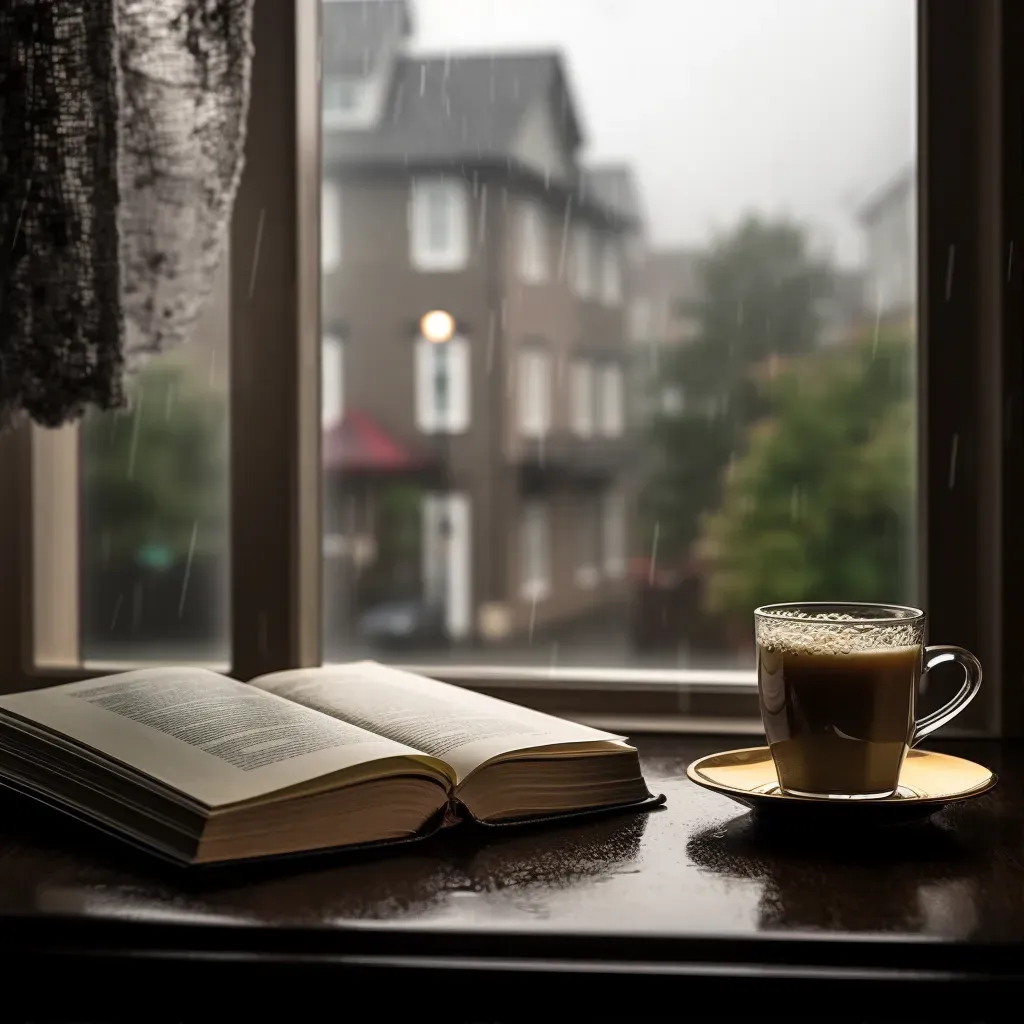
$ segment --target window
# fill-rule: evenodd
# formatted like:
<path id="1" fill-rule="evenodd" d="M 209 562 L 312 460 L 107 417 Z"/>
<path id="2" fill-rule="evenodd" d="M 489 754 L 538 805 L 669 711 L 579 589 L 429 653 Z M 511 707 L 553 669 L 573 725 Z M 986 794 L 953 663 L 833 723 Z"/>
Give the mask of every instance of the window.
<path id="1" fill-rule="evenodd" d="M 344 410 L 344 346 L 341 338 L 333 335 L 325 335 L 322 345 L 321 380 L 322 395 L 321 400 L 322 423 L 325 429 L 337 424 L 342 418 Z"/>
<path id="2" fill-rule="evenodd" d="M 1020 562 L 1008 524 L 1020 521 L 1014 477 L 1000 467 L 1019 462 L 1021 396 L 1009 341 L 1020 339 L 1003 241 L 1019 237 L 1012 174 L 979 188 L 981 167 L 1014 166 L 998 135 L 1001 111 L 1019 109 L 1002 49 L 989 45 L 989 5 L 932 5 L 918 26 L 914 0 L 792 0 L 750 29 L 749 2 L 719 0 L 695 23 L 674 0 L 628 5 L 568 0 L 559 20 L 500 3 L 486 20 L 435 2 L 387 63 L 380 115 L 345 149 L 328 131 L 318 152 L 316 34 L 296 47 L 296 26 L 316 5 L 257 3 L 257 95 L 306 97 L 303 124 L 293 103 L 264 104 L 249 117 L 242 184 L 231 227 L 230 302 L 223 335 L 153 361 L 154 372 L 182 357 L 188 386 L 177 392 L 146 380 L 140 407 L 66 431 L 7 432 L 0 440 L 0 473 L 14 496 L 0 511 L 0 659 L 5 679 L 33 685 L 99 661 L 229 659 L 240 678 L 325 657 L 401 659 L 470 683 L 486 677 L 515 699 L 571 676 L 573 688 L 548 706 L 571 707 L 599 672 L 603 686 L 635 686 L 674 716 L 717 704 L 723 681 L 750 701 L 749 608 L 785 596 L 921 602 L 936 622 L 964 622 L 957 639 L 999 663 L 1007 566 Z M 575 362 L 593 358 L 594 434 L 606 436 L 607 366 L 640 364 L 652 415 L 622 444 L 519 445 L 519 341 L 542 336 L 567 373 L 552 380 L 552 425 L 585 423 Z M 472 626 L 448 658 L 449 627 L 430 623 L 400 655 L 363 629 L 368 614 L 388 601 L 424 608 L 424 495 L 465 495 Z M 371 465 L 336 475 L 375 533 L 363 557 L 320 564 L 320 491 L 336 478 L 314 458 L 321 445 L 320 294 L 327 318 L 353 327 L 344 362 L 346 420 L 362 419 Z M 632 181 L 641 262 L 623 271 L 623 299 L 650 298 L 649 336 L 631 347 L 621 308 L 574 302 L 578 275 L 600 288 L 600 257 L 576 262 L 578 224 L 610 233 L 598 189 L 577 190 L 573 182 L 608 171 Z M 582 590 L 573 577 L 578 558 L 569 495 L 587 487 L 624 495 L 625 576 L 615 584 Z M 557 45 L 570 89 L 553 74 L 552 114 L 508 126 L 517 151 L 504 153 L 501 128 L 515 119 L 515 81 L 499 49 L 510 36 L 540 60 Z M 567 287 L 525 288 L 515 259 L 516 197 L 535 187 L 549 210 L 550 276 L 564 270 Z M 845 273 L 893 284 L 837 308 L 849 341 L 823 350 L 812 313 L 816 282 Z M 536 500 L 548 509 L 548 598 L 532 610 L 522 601 L 522 506 Z M 177 579 L 162 595 L 135 587 L 135 552 L 155 574 L 168 556 L 116 497 L 126 481 L 160 514 Z M 648 102 L 632 103 L 627 133 L 587 54 L 597 31 L 617 40 L 617 74 Z M 435 307 L 458 314 L 463 345 L 451 343 L 448 375 L 415 337 L 420 316 Z M 474 96 L 444 77 L 444 54 L 495 53 Z M 380 234 L 373 264 L 356 262 L 354 209 Z M 192 424 L 206 424 L 211 394 L 220 402 L 223 434 L 197 445 Z M 687 298 L 695 329 L 685 346 L 666 311 Z M 661 392 L 686 387 L 679 415 L 657 416 Z M 962 608 L 1003 608 L 988 634 Z M 175 496 L 166 495 L 163 456 L 186 449 L 171 475 Z M 990 396 L 1007 391 L 1007 421 L 989 414 Z M 342 259 L 346 270 L 319 282 L 310 270 Z M 696 258 L 709 270 L 694 287 L 682 270 Z M 321 570 L 337 600 L 322 615 Z M 962 89 L 985 68 L 990 90 Z M 338 236 L 315 221 L 318 201 Z M 891 304 L 903 284 L 909 310 Z M 917 247 L 918 230 L 939 244 Z"/>
<path id="3" fill-rule="evenodd" d="M 469 253 L 469 221 L 468 196 L 464 182 L 454 178 L 414 179 L 411 196 L 411 258 L 414 266 L 421 271 L 452 271 L 462 269 L 466 264 Z"/>
<path id="4" fill-rule="evenodd" d="M 542 501 L 530 501 L 523 506 L 521 524 L 520 562 L 521 572 L 521 596 L 524 600 L 535 602 L 545 599 L 551 592 L 551 540 L 548 505 Z"/>
<path id="5" fill-rule="evenodd" d="M 588 360 L 574 360 L 570 367 L 570 398 L 572 431 L 580 437 L 590 437 L 594 431 L 594 406 L 595 392 L 593 366 Z"/>
<path id="6" fill-rule="evenodd" d="M 470 347 L 464 338 L 455 337 L 445 343 L 433 343 L 419 337 L 415 344 L 415 357 L 416 423 L 419 430 L 425 433 L 462 433 L 470 427 Z"/>
<path id="7" fill-rule="evenodd" d="M 521 278 L 528 283 L 537 283 L 545 281 L 549 274 L 549 264 L 548 241 L 544 208 L 536 201 L 527 201 L 522 204 L 520 211 L 519 267 Z"/>
<path id="8" fill-rule="evenodd" d="M 615 238 L 606 238 L 602 247 L 602 261 L 601 294 L 602 300 L 606 305 L 613 306 L 618 305 L 622 300 L 622 282 L 621 249 L 619 241 Z"/>
<path id="9" fill-rule="evenodd" d="M 649 340 L 651 327 L 652 313 L 650 300 L 645 297 L 637 297 L 631 302 L 629 310 L 629 334 L 632 341 L 637 342 Z"/>
<path id="10" fill-rule="evenodd" d="M 519 356 L 519 423 L 521 435 L 530 438 L 542 438 L 549 432 L 551 425 L 552 406 L 551 381 L 551 358 L 548 352 L 538 347 L 528 346 L 521 350 Z"/>
<path id="11" fill-rule="evenodd" d="M 573 230 L 573 254 L 572 258 L 573 278 L 573 286 L 576 293 L 580 298 L 591 298 L 594 291 L 594 255 L 592 243 L 592 232 L 589 226 L 584 224 L 577 224 Z"/>
<path id="12" fill-rule="evenodd" d="M 422 505 L 422 572 L 425 602 L 429 611 L 437 615 L 444 632 L 450 639 L 461 639 L 471 632 L 472 624 L 470 505 L 467 494 L 450 492 L 424 494 Z"/>
<path id="13" fill-rule="evenodd" d="M 322 268 L 325 273 L 335 270 L 340 264 L 342 255 L 342 219 L 341 188 L 337 183 L 324 180 L 321 197 L 321 256 Z"/>
<path id="14" fill-rule="evenodd" d="M 363 81 L 357 78 L 339 75 L 324 75 L 322 85 L 322 91 L 323 113 L 325 122 L 328 126 L 335 115 L 347 115 L 359 106 Z"/>
<path id="15" fill-rule="evenodd" d="M 612 491 L 602 495 L 600 508 L 603 569 L 606 576 L 613 579 L 621 578 L 625 574 L 627 541 L 626 504 L 623 493 Z"/>
<path id="16" fill-rule="evenodd" d="M 600 432 L 607 437 L 620 437 L 624 430 L 624 389 L 622 368 L 617 365 L 605 365 L 599 369 L 600 391 L 600 398 L 598 403 Z"/>
<path id="17" fill-rule="evenodd" d="M 588 590 L 598 585 L 601 576 L 602 524 L 601 518 L 602 508 L 596 495 L 585 493 L 577 501 L 577 520 L 574 524 L 577 546 L 575 581 L 578 588 Z"/>

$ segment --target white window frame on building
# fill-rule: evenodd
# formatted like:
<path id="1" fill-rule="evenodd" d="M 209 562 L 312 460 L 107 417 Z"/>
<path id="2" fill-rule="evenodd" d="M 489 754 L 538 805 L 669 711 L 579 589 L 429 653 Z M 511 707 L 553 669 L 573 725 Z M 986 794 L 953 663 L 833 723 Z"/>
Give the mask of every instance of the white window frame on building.
<path id="1" fill-rule="evenodd" d="M 519 432 L 523 437 L 537 439 L 547 436 L 552 427 L 552 357 L 550 351 L 542 345 L 527 343 L 520 348 L 518 355 L 517 403 Z"/>
<path id="2" fill-rule="evenodd" d="M 548 225 L 545 207 L 539 202 L 531 199 L 523 201 L 519 210 L 518 255 L 519 275 L 524 282 L 532 284 L 542 283 L 549 279 L 550 271 L 550 261 Z"/>
<path id="3" fill-rule="evenodd" d="M 324 273 L 332 272 L 340 265 L 343 253 L 343 211 L 341 185 L 336 181 L 323 179 L 321 193 L 321 268 Z"/>
<path id="4" fill-rule="evenodd" d="M 470 246 L 470 228 L 469 193 L 466 183 L 463 179 L 448 176 L 416 178 L 412 181 L 409 207 L 410 259 L 415 269 L 426 272 L 451 272 L 464 269 L 468 262 Z"/>
<path id="5" fill-rule="evenodd" d="M 598 412 L 599 432 L 606 437 L 621 437 L 625 430 L 625 390 L 623 369 L 621 365 L 613 362 L 602 365 L 598 372 L 599 391 Z"/>
<path id="6" fill-rule="evenodd" d="M 468 430 L 471 422 L 471 358 L 470 345 L 464 337 L 457 335 L 446 342 L 434 344 L 421 336 L 414 343 L 415 370 L 414 374 L 415 406 L 417 429 L 426 434 L 460 434 Z"/>
<path id="7" fill-rule="evenodd" d="M 337 333 L 326 333 L 322 339 L 321 362 L 321 414 L 322 424 L 325 429 L 332 427 L 341 421 L 344 415 L 344 361 L 345 349 L 343 340 Z"/>
<path id="8" fill-rule="evenodd" d="M 569 375 L 570 421 L 573 434 L 582 438 L 591 438 L 595 431 L 595 382 L 594 365 L 590 360 L 578 358 L 571 361 Z"/>
<path id="9" fill-rule="evenodd" d="M 521 510 L 520 531 L 520 592 L 523 599 L 532 602 L 540 601 L 548 597 L 551 591 L 552 566 L 550 509 L 547 501 L 536 499 L 524 503 Z"/>

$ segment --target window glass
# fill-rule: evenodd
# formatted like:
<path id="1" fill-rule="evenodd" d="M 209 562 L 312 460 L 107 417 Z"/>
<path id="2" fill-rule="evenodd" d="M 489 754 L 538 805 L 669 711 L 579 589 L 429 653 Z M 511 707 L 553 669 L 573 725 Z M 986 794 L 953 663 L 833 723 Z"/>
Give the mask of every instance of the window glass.
<path id="1" fill-rule="evenodd" d="M 321 196 L 321 254 L 322 268 L 326 272 L 336 269 L 341 259 L 342 238 L 341 209 L 341 191 L 336 182 L 324 181 Z"/>
<path id="2" fill-rule="evenodd" d="M 411 234 L 412 262 L 416 268 L 425 271 L 454 271 L 464 268 L 468 255 L 468 212 L 466 191 L 463 182 L 453 178 L 422 178 L 413 181 L 411 204 Z"/>
<path id="3" fill-rule="evenodd" d="M 384 4 L 333 2 L 323 51 L 325 76 L 372 67 L 375 116 L 358 126 L 323 125 L 331 178 L 345 194 L 345 257 L 321 289 L 326 321 L 344 323 L 345 420 L 363 423 L 359 463 L 338 456 L 324 470 L 334 523 L 349 522 L 361 540 L 324 566 L 331 597 L 324 644 L 331 657 L 371 656 L 429 665 L 444 659 L 508 668 L 549 664 L 556 644 L 559 667 L 692 669 L 752 666 L 750 615 L 757 604 L 792 599 L 914 603 L 916 436 L 916 0 L 566 0 L 552 1 L 395 0 Z M 420 336 L 423 316 L 444 310 L 457 327 L 451 340 L 436 345 Z M 396 607 L 416 609 L 416 629 L 397 637 Z"/>
<path id="4" fill-rule="evenodd" d="M 548 352 L 536 347 L 526 347 L 520 352 L 519 359 L 520 372 L 519 389 L 519 426 L 523 436 L 535 438 L 543 437 L 551 427 L 551 358 Z"/>
<path id="5" fill-rule="evenodd" d="M 227 305 L 228 267 L 224 265 L 211 301 L 189 343 L 151 360 L 131 382 L 125 411 L 87 414 L 80 433 L 80 656 L 85 663 L 179 662 L 192 660 L 226 665 L 230 659 L 228 568 L 228 383 L 229 323 Z"/>
<path id="6" fill-rule="evenodd" d="M 570 394 L 572 429 L 574 433 L 581 437 L 590 437 L 594 429 L 594 403 L 595 397 L 593 367 L 589 360 L 574 360 L 570 367 Z"/>
<path id="7" fill-rule="evenodd" d="M 547 235 L 544 209 L 542 205 L 533 201 L 528 201 L 522 204 L 520 218 L 521 225 L 519 255 L 520 263 L 520 273 L 524 281 L 532 283 L 543 282 L 548 276 L 548 268 Z"/>
<path id="8" fill-rule="evenodd" d="M 344 409 L 344 397 L 343 364 L 344 352 L 342 340 L 336 336 L 328 335 L 323 338 L 322 349 L 321 378 L 322 398 L 321 402 L 322 422 L 325 429 L 335 425 L 341 420 Z"/>

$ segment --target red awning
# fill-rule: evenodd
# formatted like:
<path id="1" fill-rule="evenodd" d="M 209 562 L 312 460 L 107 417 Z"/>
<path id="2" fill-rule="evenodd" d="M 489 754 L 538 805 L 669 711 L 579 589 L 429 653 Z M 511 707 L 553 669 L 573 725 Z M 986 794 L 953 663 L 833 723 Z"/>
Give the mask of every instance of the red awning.
<path id="1" fill-rule="evenodd" d="M 352 473 L 394 473 L 422 469 L 431 461 L 421 453 L 411 451 L 392 437 L 367 413 L 351 409 L 338 421 L 325 429 L 322 438 L 323 466 L 328 471 Z"/>

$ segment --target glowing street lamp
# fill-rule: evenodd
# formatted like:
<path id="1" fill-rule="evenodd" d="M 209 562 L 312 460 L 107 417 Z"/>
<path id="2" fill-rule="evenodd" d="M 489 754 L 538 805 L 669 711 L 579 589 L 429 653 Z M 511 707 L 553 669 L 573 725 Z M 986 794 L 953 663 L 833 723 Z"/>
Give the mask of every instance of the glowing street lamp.
<path id="1" fill-rule="evenodd" d="M 433 310 L 424 314 L 420 321 L 420 329 L 422 337 L 433 344 L 442 344 L 451 340 L 455 332 L 455 321 L 451 314 L 443 310 Z"/>

